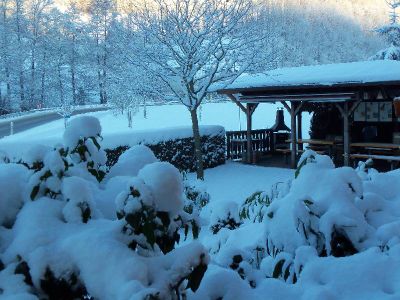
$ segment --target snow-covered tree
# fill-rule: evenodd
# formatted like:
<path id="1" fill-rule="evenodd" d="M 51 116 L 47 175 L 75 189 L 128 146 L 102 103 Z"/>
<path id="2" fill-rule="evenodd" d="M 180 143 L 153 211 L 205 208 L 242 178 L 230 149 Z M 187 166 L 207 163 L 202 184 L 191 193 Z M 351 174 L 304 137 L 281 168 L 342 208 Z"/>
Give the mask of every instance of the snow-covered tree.
<path id="1" fill-rule="evenodd" d="M 400 6 L 400 1 L 396 0 L 386 0 L 387 4 L 391 10 L 390 15 L 390 24 L 381 27 L 376 30 L 381 36 L 385 37 L 390 46 L 387 48 L 378 52 L 372 59 L 377 60 L 400 60 L 400 25 L 398 22 L 398 17 L 396 9 Z"/>
<path id="2" fill-rule="evenodd" d="M 197 175 L 199 179 L 204 177 L 198 117 L 197 110 L 204 99 L 211 90 L 212 85 L 235 78 L 239 74 L 244 71 L 250 61 L 243 62 L 243 54 L 249 47 L 255 33 L 248 30 L 241 30 L 252 7 L 250 1 L 244 0 L 222 1 L 214 0 L 209 1 L 183 0 L 164 1 L 160 0 L 145 0 L 143 6 L 136 6 L 135 23 L 142 36 L 142 43 L 136 45 L 136 62 L 150 73 L 157 77 L 159 82 L 166 87 L 173 96 L 186 106 L 191 115 L 197 165 Z"/>

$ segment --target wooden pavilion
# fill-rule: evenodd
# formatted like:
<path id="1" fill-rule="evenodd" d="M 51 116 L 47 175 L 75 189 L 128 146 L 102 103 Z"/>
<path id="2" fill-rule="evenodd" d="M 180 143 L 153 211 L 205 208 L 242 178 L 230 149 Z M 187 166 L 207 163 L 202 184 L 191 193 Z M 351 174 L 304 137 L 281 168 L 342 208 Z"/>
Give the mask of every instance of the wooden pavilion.
<path id="1" fill-rule="evenodd" d="M 226 95 L 246 114 L 247 122 L 247 157 L 249 162 L 252 157 L 252 116 L 258 105 L 262 103 L 272 103 L 281 102 L 291 115 L 290 123 L 291 133 L 290 141 L 291 145 L 291 167 L 296 168 L 298 138 L 301 139 L 301 111 L 308 103 L 322 103 L 335 106 L 340 112 L 343 122 L 343 159 L 344 165 L 349 165 L 351 151 L 351 132 L 350 123 L 357 122 L 363 126 L 375 123 L 385 123 L 394 133 L 398 123 L 393 107 L 394 99 L 400 95 L 400 61 L 379 60 L 347 63 L 286 68 L 278 69 L 262 73 L 252 74 L 242 74 L 233 83 L 218 90 L 218 93 Z M 400 145 L 393 144 L 393 147 L 400 149 Z"/>

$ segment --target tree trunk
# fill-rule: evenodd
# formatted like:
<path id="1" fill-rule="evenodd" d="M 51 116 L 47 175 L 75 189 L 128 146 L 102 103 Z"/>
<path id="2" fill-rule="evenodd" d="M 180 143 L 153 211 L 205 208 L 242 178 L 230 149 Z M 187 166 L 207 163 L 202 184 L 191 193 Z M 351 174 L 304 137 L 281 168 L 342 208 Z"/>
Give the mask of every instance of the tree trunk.
<path id="1" fill-rule="evenodd" d="M 195 109 L 190 111 L 191 115 L 192 125 L 193 134 L 195 150 L 196 167 L 197 177 L 199 179 L 204 180 L 204 176 L 203 159 L 201 147 L 201 138 L 199 128 L 197 112 L 197 109 Z"/>
<path id="2" fill-rule="evenodd" d="M 19 77 L 20 99 L 22 107 L 26 110 L 27 109 L 25 101 L 25 95 L 24 78 L 23 67 L 22 48 L 22 39 L 21 34 L 22 36 L 21 30 L 22 32 L 21 25 L 22 5 L 22 1 L 18 0 L 15 1 L 16 10 L 15 14 L 16 14 L 17 37 L 18 57 Z"/>
<path id="3" fill-rule="evenodd" d="M 35 83 L 36 79 L 35 76 L 36 70 L 35 72 L 36 65 L 35 61 L 36 57 L 35 58 L 36 53 L 35 49 L 36 45 L 36 42 L 34 42 L 32 47 L 31 56 L 31 81 L 30 92 L 29 105 L 30 109 L 35 108 L 34 106 L 35 102 Z"/>
<path id="4" fill-rule="evenodd" d="M 43 64 L 41 78 L 41 104 L 40 102 L 41 107 L 44 106 L 45 100 L 45 88 L 46 72 L 46 68 L 44 65 L 46 61 L 47 55 L 47 49 L 48 48 L 44 47 L 43 55 L 43 59 L 42 60 Z"/>
<path id="5" fill-rule="evenodd" d="M 77 94 L 76 83 L 75 72 L 76 74 L 75 67 L 75 58 L 76 54 L 75 49 L 75 35 L 73 35 L 72 38 L 72 46 L 71 69 L 70 67 L 71 74 L 71 78 L 72 96 L 72 101 L 74 105 L 77 105 Z"/>
<path id="6" fill-rule="evenodd" d="M 129 109 L 127 109 L 128 126 L 130 128 L 132 128 L 132 111 Z"/>
<path id="7" fill-rule="evenodd" d="M 62 76 L 61 71 L 61 59 L 60 57 L 57 66 L 58 79 L 60 95 L 60 101 L 62 106 L 66 105 L 65 102 L 64 92 Z"/>

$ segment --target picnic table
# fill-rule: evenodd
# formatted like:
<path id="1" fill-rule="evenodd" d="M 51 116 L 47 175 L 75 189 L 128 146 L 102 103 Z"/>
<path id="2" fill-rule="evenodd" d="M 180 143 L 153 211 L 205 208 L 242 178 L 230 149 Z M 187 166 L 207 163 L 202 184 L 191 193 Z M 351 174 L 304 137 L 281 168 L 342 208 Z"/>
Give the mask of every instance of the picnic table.
<path id="1" fill-rule="evenodd" d="M 356 148 L 361 148 L 373 150 L 375 149 L 378 150 L 400 150 L 400 144 L 386 143 L 365 142 L 364 142 L 361 142 L 357 143 L 351 143 L 350 146 Z"/>
<path id="2" fill-rule="evenodd" d="M 400 152 L 400 144 L 388 143 L 363 142 L 359 143 L 352 143 L 349 145 L 353 148 L 358 148 L 364 149 L 368 152 L 363 154 L 358 153 L 349 155 L 353 159 L 362 159 L 383 160 L 389 162 L 391 166 L 391 170 L 393 167 L 400 162 L 399 150 Z"/>
<path id="3" fill-rule="evenodd" d="M 335 146 L 343 143 L 340 141 L 331 140 L 313 139 L 298 139 L 297 142 L 297 144 L 307 144 L 311 146 L 317 146 L 328 149 L 328 153 L 330 157 L 333 157 L 334 150 L 333 152 L 334 145 Z M 317 152 L 323 149 L 320 149 L 322 148 L 318 149 L 317 148 Z M 290 141 L 292 140 L 287 140 L 288 143 L 292 142 Z"/>

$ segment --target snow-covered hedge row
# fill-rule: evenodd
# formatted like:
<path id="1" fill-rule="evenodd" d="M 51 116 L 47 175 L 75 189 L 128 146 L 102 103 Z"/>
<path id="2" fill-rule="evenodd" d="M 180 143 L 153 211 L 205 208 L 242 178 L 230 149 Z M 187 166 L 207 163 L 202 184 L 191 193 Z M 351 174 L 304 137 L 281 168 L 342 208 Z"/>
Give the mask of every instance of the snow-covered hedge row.
<path id="1" fill-rule="evenodd" d="M 99 121 L 93 117 L 79 117 L 70 122 L 64 134 L 63 143 L 55 147 L 35 146 L 17 163 L 11 162 L 2 154 L 0 164 L 0 265 L 0 298 L 15 299 L 173 299 L 185 297 L 188 289 L 197 290 L 209 263 L 209 256 L 204 247 L 192 239 L 197 239 L 200 229 L 199 213 L 202 199 L 208 200 L 206 194 L 184 181 L 178 170 L 170 163 L 158 161 L 150 149 L 142 145 L 133 147 L 124 153 L 116 164 L 109 170 L 105 167 L 106 156 L 101 146 L 101 129 Z"/>
<path id="2" fill-rule="evenodd" d="M 122 153 L 134 145 L 141 144 L 148 146 L 159 160 L 169 162 L 182 171 L 187 171 L 192 172 L 196 170 L 194 152 L 194 144 L 192 136 L 192 132 L 190 127 L 173 128 L 165 129 L 152 132 L 148 131 L 140 132 L 135 132 L 135 136 L 118 136 L 118 142 L 115 137 L 109 139 L 105 145 L 107 156 L 107 166 L 113 166 Z M 221 126 L 200 126 L 202 150 L 205 168 L 211 168 L 225 163 L 226 146 L 225 139 L 225 129 Z M 125 144 L 121 145 L 121 141 L 130 141 Z"/>

